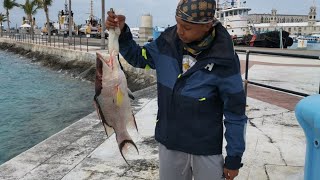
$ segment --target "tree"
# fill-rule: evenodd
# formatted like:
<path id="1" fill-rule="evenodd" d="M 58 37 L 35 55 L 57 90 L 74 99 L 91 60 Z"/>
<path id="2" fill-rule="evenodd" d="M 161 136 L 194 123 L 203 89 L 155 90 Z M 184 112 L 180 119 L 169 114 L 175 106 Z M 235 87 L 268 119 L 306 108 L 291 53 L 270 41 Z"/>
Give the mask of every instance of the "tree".
<path id="1" fill-rule="evenodd" d="M 21 4 L 19 5 L 24 11 L 27 16 L 28 21 L 29 20 L 31 27 L 30 33 L 32 37 L 33 40 L 34 29 L 34 25 L 33 16 L 34 15 L 36 14 L 38 9 L 42 7 L 41 6 L 39 3 L 39 0 L 25 0 L 25 4 Z"/>
<path id="2" fill-rule="evenodd" d="M 49 12 L 48 6 L 51 6 L 53 1 L 54 0 L 38 0 L 38 3 L 41 8 L 43 8 L 46 16 L 46 28 L 49 36 L 48 40 L 50 43 L 51 39 L 51 29 L 50 25 Z"/>
<path id="3" fill-rule="evenodd" d="M 3 22 L 6 22 L 7 20 L 7 19 L 6 15 L 5 15 L 1 13 L 0 14 L 0 33 L 2 37 L 2 26 Z"/>
<path id="4" fill-rule="evenodd" d="M 15 1 L 17 0 L 4 0 L 3 2 L 3 6 L 6 10 L 7 23 L 8 27 L 8 33 L 10 30 L 10 26 L 9 13 L 9 9 L 10 11 L 13 7 L 18 6 L 19 6 Z"/>

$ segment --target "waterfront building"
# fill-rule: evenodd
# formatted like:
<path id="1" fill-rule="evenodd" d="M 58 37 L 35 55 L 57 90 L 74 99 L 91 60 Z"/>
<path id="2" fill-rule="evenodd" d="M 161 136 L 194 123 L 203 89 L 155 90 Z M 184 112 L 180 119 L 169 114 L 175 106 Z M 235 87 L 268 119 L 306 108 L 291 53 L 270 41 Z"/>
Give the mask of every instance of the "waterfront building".
<path id="1" fill-rule="evenodd" d="M 286 31 L 290 33 L 292 35 L 305 35 L 303 36 L 309 35 L 320 34 L 320 21 L 317 21 L 316 18 L 317 13 L 316 12 L 316 6 L 312 6 L 311 5 L 310 10 L 308 15 L 297 15 L 277 14 L 277 9 L 272 9 L 271 14 L 249 14 L 249 17 L 248 24 L 252 26 L 255 31 L 259 32 L 263 32 L 277 30 L 281 29 Z"/>

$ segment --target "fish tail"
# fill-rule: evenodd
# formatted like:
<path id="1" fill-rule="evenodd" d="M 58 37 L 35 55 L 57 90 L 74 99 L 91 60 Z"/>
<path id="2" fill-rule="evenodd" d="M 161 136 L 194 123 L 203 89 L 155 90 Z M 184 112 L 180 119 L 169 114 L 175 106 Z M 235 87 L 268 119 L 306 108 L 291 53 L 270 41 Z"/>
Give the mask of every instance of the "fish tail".
<path id="1" fill-rule="evenodd" d="M 127 162 L 127 157 L 130 156 L 129 152 L 132 148 L 136 148 L 135 149 L 139 155 L 139 153 L 138 149 L 135 143 L 130 139 L 125 139 L 127 140 L 123 140 L 119 145 L 119 149 L 122 156 L 126 163 L 129 165 L 128 160 Z"/>

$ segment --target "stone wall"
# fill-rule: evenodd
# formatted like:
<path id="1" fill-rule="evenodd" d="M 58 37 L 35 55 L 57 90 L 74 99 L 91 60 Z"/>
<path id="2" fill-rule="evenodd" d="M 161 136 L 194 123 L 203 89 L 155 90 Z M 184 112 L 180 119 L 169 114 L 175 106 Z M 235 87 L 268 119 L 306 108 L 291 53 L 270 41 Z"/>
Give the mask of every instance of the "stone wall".
<path id="1" fill-rule="evenodd" d="M 95 64 L 96 58 L 95 51 L 90 52 L 80 51 L 70 49 L 66 49 L 55 47 L 29 43 L 23 42 L 18 42 L 10 39 L 0 38 L 0 49 L 10 51 L 15 53 L 20 54 L 29 58 L 34 62 L 38 62 L 44 66 L 49 67 L 55 70 L 65 71 L 75 77 L 78 77 L 94 82 L 95 76 Z M 124 69 L 128 82 L 128 87 L 133 91 L 134 91 L 148 87 L 156 83 L 156 78 L 154 70 L 147 70 L 135 68 L 130 65 L 121 57 L 120 61 Z M 107 53 L 107 51 L 103 51 L 101 52 Z"/>

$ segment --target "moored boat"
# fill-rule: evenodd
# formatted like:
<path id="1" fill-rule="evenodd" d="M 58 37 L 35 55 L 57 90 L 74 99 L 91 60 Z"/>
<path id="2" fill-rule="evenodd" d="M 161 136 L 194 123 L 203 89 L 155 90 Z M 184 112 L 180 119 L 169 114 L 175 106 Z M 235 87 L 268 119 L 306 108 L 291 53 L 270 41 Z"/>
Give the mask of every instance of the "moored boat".
<path id="1" fill-rule="evenodd" d="M 300 36 L 296 38 L 298 42 L 298 40 L 306 40 L 308 44 L 309 43 L 320 43 L 320 35 L 311 35 L 309 36 Z"/>
<path id="2" fill-rule="evenodd" d="M 293 43 L 293 39 L 290 37 L 289 36 L 290 34 L 286 31 L 281 31 L 283 32 L 278 31 L 274 30 L 276 31 L 271 31 L 262 33 L 258 33 L 253 35 L 245 35 L 240 45 L 245 45 L 255 47 L 260 47 L 277 48 L 281 48 L 281 41 L 282 43 L 282 47 L 285 48 L 286 48 L 292 45 Z"/>
<path id="3" fill-rule="evenodd" d="M 293 40 L 289 35 L 288 31 L 280 31 L 276 29 L 274 31 L 270 31 L 261 33 L 256 31 L 254 25 L 249 23 L 249 15 L 248 13 L 251 9 L 247 7 L 245 1 L 237 0 L 236 1 L 232 0 L 231 3 L 226 1 L 221 5 L 217 0 L 217 10 L 216 14 L 217 20 L 219 20 L 228 31 L 235 45 L 244 45 L 258 47 L 262 47 L 277 48 L 281 47 L 286 48 L 293 44 Z"/>

